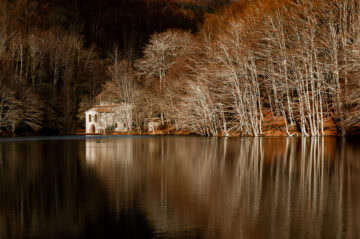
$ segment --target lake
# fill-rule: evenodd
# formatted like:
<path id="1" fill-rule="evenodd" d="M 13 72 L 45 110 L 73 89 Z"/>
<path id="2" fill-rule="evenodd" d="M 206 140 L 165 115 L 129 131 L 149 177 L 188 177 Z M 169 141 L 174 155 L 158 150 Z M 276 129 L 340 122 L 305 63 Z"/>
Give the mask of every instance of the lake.
<path id="1" fill-rule="evenodd" d="M 283 137 L 253 138 L 249 137 L 229 138 L 210 138 L 190 136 L 167 136 L 141 137 L 63 137 L 0 139 L 0 238 L 226 238 L 360 238 L 360 138 L 337 137 L 291 138 Z"/>

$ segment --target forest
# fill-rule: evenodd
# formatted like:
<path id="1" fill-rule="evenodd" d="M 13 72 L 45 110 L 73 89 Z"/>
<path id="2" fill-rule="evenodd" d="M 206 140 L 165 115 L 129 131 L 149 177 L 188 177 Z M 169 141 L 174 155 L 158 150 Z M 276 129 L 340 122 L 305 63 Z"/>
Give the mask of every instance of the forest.
<path id="1" fill-rule="evenodd" d="M 310 0 L 208 1 L 188 1 L 140 0 L 78 0 L 74 1 L 66 0 L 0 0 L 0 135 L 48 134 L 69 134 L 84 126 L 84 112 L 97 102 L 97 94 L 105 95 L 115 102 L 124 102 L 135 106 L 133 114 L 133 131 L 143 132 L 146 119 L 157 117 L 161 120 L 163 130 L 174 133 L 193 133 L 206 136 L 230 136 L 234 135 L 255 136 L 269 135 L 304 136 L 341 135 L 357 133 L 360 128 L 360 82 L 358 78 L 360 71 L 360 3 L 356 0 Z"/>

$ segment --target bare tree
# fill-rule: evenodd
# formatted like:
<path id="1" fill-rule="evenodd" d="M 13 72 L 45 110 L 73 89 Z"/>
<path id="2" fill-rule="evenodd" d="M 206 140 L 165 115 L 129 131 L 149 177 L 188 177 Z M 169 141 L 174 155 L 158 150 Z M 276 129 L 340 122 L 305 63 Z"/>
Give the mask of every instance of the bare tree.
<path id="1" fill-rule="evenodd" d="M 147 78 L 156 78 L 158 81 L 159 88 L 161 92 L 163 85 L 165 76 L 168 70 L 175 62 L 175 58 L 185 54 L 184 50 L 187 49 L 186 46 L 191 43 L 191 35 L 188 33 L 175 30 L 169 30 L 162 33 L 157 33 L 151 36 L 149 43 L 145 48 L 143 54 L 145 56 L 136 63 L 136 67 L 141 74 Z"/>
<path id="2" fill-rule="evenodd" d="M 9 89 L 4 86 L 0 86 L 0 95 L 0 125 L 1 131 L 5 132 L 7 131 L 13 133 L 14 133 L 17 125 L 20 120 L 22 109 L 21 111 L 22 102 L 16 99 L 15 94 L 15 92 Z"/>
<path id="3" fill-rule="evenodd" d="M 116 49 L 111 57 L 113 61 L 113 63 L 109 68 L 108 72 L 111 80 L 107 82 L 105 87 L 106 91 L 106 94 L 112 95 L 115 100 L 119 102 L 125 102 L 130 104 L 134 103 L 134 95 L 136 87 L 136 75 L 134 70 L 131 64 L 125 59 L 120 59 L 119 53 L 117 49 Z"/>
<path id="4" fill-rule="evenodd" d="M 36 95 L 32 93 L 30 89 L 20 88 L 16 91 L 4 85 L 0 86 L 1 93 L 0 98 L 0 131 L 6 132 L 8 131 L 15 135 L 15 130 L 19 127 L 27 127 L 34 131 L 38 131 L 42 126 L 42 103 Z"/>

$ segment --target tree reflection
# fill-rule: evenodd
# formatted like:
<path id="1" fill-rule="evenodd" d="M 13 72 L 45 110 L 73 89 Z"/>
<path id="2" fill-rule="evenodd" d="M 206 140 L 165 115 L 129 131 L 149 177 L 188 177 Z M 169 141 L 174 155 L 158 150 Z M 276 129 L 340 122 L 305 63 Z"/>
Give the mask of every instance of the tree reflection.
<path id="1" fill-rule="evenodd" d="M 86 168 L 85 161 L 85 141 L 24 141 L 22 142 L 0 142 L 0 238 L 109 238 L 122 235 L 126 238 L 130 234 L 136 238 L 146 237 L 151 234 L 151 230 L 141 218 L 143 216 L 137 214 L 131 217 L 131 222 L 116 219 L 115 214 L 107 210 L 107 198 L 105 189 L 93 173 Z M 139 225 L 135 232 L 131 223 Z M 144 234 L 142 229 L 147 228 Z"/>
<path id="2" fill-rule="evenodd" d="M 359 194 L 360 170 L 360 150 L 356 147 L 359 143 L 356 139 L 346 138 L 232 138 L 226 139 L 191 137 L 151 137 L 149 138 L 126 138 L 106 140 L 101 144 L 92 140 L 86 141 L 86 162 L 106 185 L 111 204 L 118 215 L 125 209 L 134 207 L 134 202 L 140 202 L 141 209 L 154 226 L 156 233 L 170 237 L 247 238 L 360 238 L 360 230 L 356 223 L 360 216 Z"/>

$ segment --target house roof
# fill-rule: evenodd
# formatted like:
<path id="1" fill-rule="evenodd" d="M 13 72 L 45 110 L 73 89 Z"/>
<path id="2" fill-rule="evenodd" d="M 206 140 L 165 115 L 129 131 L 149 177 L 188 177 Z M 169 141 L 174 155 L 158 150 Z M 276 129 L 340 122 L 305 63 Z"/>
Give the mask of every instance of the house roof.
<path id="1" fill-rule="evenodd" d="M 133 108 L 133 106 L 128 104 L 104 104 L 100 105 L 95 105 L 90 109 L 86 111 L 95 111 L 101 113 L 111 113 L 116 111 L 117 110 L 123 109 L 125 110 L 129 110 Z"/>
<path id="2" fill-rule="evenodd" d="M 112 108 L 91 108 L 95 111 L 101 113 L 109 113 L 114 112 L 114 109 Z"/>

